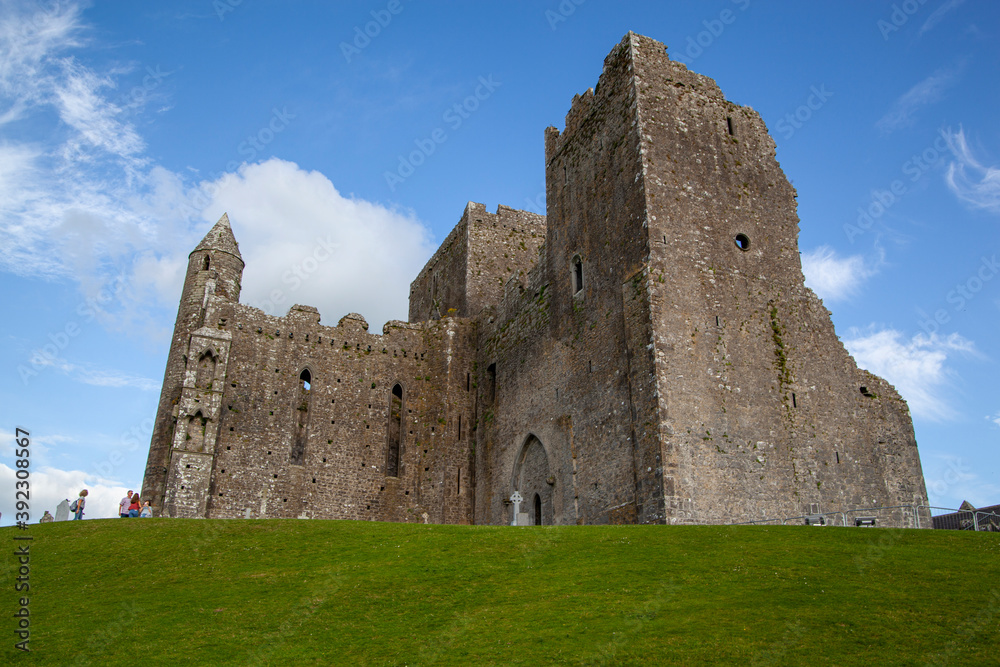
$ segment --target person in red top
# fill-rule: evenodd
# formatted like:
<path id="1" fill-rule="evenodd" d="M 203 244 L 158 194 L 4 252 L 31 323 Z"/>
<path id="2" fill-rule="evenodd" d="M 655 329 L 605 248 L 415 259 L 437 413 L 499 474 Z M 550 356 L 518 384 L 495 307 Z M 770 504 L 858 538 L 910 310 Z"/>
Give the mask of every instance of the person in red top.
<path id="1" fill-rule="evenodd" d="M 128 516 L 131 518 L 137 518 L 141 509 L 140 498 L 139 494 L 136 493 L 132 496 L 130 505 L 128 507 Z"/>

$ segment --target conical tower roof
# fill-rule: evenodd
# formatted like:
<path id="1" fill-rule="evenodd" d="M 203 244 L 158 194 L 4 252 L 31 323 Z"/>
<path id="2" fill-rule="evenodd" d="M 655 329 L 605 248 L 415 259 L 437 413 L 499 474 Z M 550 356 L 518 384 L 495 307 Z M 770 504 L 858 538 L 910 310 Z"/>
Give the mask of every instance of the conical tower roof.
<path id="1" fill-rule="evenodd" d="M 238 258 L 242 261 L 238 246 L 230 226 L 228 216 L 225 212 L 222 216 L 192 252 L 196 252 L 200 250 L 209 250 L 225 252 Z"/>

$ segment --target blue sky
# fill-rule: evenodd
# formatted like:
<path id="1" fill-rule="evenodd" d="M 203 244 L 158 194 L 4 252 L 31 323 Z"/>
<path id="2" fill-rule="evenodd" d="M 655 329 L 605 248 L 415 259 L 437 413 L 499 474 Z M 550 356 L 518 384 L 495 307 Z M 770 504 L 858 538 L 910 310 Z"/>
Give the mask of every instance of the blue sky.
<path id="1" fill-rule="evenodd" d="M 247 264 L 242 301 L 282 315 L 294 302 L 318 306 L 327 325 L 351 311 L 362 312 L 376 331 L 386 319 L 405 319 L 408 284 L 471 200 L 544 212 L 543 129 L 561 125 L 573 96 L 596 84 L 605 55 L 629 29 L 663 41 L 672 57 L 717 81 L 729 99 L 759 111 L 777 142 L 779 162 L 798 191 L 801 254 L 808 281 L 831 310 L 837 332 L 861 365 L 889 379 L 910 403 L 931 503 L 953 507 L 966 498 L 976 506 L 1000 502 L 1000 393 L 997 381 L 1000 313 L 1000 135 L 995 110 L 1000 107 L 1000 5 L 969 0 L 886 2 L 609 2 L 574 0 L 527 2 L 300 2 L 209 0 L 168 3 L 34 3 L 0 0 L 0 288 L 6 313 L 0 325 L 0 480 L 13 490 L 13 426 L 32 432 L 33 519 L 85 486 L 92 491 L 88 517 L 112 516 L 124 489 L 139 488 L 187 254 L 221 214 L 227 211 Z M 13 491 L 0 495 L 4 524 L 13 517 Z M 328 262 L 302 264 L 319 247 L 334 249 Z"/>

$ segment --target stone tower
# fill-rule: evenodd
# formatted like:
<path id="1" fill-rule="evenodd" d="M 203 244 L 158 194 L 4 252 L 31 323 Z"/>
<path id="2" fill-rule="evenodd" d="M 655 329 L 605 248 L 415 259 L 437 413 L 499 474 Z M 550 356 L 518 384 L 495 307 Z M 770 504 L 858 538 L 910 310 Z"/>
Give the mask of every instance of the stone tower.
<path id="1" fill-rule="evenodd" d="M 597 86 L 574 99 L 563 132 L 546 130 L 547 234 L 540 263 L 516 290 L 508 289 L 494 316 L 480 326 L 480 382 L 496 391 L 480 401 L 490 411 L 478 433 L 476 521 L 502 523 L 510 512 L 504 501 L 516 489 L 544 523 L 672 522 L 723 523 L 864 507 L 927 504 L 908 407 L 889 384 L 858 368 L 835 335 L 828 311 L 803 282 L 797 243 L 796 195 L 775 159 L 775 146 L 757 112 L 727 101 L 715 82 L 669 59 L 663 44 L 630 32 L 608 56 Z"/>
<path id="2" fill-rule="evenodd" d="M 239 299 L 244 264 L 230 226 L 228 217 L 225 213 L 190 254 L 172 340 L 146 468 L 143 492 L 155 507 L 163 507 L 168 515 L 173 515 L 177 504 L 191 503 L 204 506 L 207 496 L 213 448 L 218 428 L 220 400 L 231 336 L 224 328 L 225 320 L 232 317 L 232 307 Z"/>

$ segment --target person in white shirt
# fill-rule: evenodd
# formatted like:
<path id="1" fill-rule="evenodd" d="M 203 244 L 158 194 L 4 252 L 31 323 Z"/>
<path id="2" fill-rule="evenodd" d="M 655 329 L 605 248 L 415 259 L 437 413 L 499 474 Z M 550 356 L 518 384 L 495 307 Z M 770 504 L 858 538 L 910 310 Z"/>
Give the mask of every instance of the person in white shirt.
<path id="1" fill-rule="evenodd" d="M 131 502 L 131 497 L 134 491 L 129 490 L 126 496 L 120 501 L 119 512 L 120 518 L 129 518 L 129 506 Z"/>

